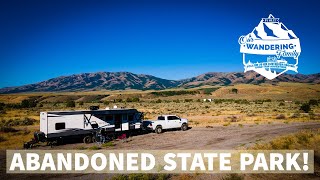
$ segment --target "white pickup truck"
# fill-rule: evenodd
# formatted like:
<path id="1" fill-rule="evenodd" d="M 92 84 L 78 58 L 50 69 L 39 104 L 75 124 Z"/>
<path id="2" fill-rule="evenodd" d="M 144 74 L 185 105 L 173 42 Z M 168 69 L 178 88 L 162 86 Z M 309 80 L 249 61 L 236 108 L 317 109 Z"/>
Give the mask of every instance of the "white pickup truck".
<path id="1" fill-rule="evenodd" d="M 163 130 L 168 129 L 178 129 L 178 128 L 184 131 L 188 129 L 188 120 L 186 119 L 181 118 L 175 115 L 160 115 L 162 116 L 158 116 L 157 120 L 151 120 L 143 121 L 143 125 L 145 129 L 154 131 L 159 134 L 163 132 Z"/>

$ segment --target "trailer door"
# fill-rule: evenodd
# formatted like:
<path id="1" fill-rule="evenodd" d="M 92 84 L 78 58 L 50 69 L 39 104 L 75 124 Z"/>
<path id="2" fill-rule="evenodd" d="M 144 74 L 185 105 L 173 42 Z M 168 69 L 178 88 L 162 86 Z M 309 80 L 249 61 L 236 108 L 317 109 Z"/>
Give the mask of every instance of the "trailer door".
<path id="1" fill-rule="evenodd" d="M 122 115 L 120 114 L 116 114 L 114 119 L 115 121 L 114 120 L 115 124 L 115 130 L 118 131 L 123 131 L 121 129 L 122 119 Z"/>

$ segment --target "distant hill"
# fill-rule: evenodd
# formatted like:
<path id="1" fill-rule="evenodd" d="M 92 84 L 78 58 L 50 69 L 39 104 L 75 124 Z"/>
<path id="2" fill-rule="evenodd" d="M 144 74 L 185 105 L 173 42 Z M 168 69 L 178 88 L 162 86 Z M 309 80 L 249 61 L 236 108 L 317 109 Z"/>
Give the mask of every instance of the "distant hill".
<path id="1" fill-rule="evenodd" d="M 308 75 L 298 74 L 293 75 L 289 74 L 284 74 L 271 81 L 260 75 L 254 72 L 240 73 L 242 72 L 233 72 L 229 73 L 213 72 L 206 73 L 195 77 L 181 80 L 169 80 L 163 79 L 149 75 L 140 74 L 136 74 L 128 72 L 98 72 L 96 73 L 85 73 L 68 76 L 63 76 L 51 79 L 38 83 L 15 87 L 9 87 L 0 89 L 0 94 L 28 92 L 45 92 L 68 91 L 81 91 L 100 90 L 104 89 L 111 90 L 121 90 L 130 89 L 147 90 L 151 89 L 156 90 L 160 90 L 169 88 L 182 87 L 186 88 L 202 86 L 203 85 L 222 85 L 243 84 L 241 83 L 250 84 L 272 83 L 283 82 L 317 83 L 320 83 L 320 73 Z"/>
<path id="2" fill-rule="evenodd" d="M 307 75 L 299 74 L 284 74 L 280 76 L 279 76 L 273 80 L 269 80 L 261 75 L 255 72 L 249 72 L 243 73 L 239 72 L 223 73 L 215 72 L 211 72 L 200 75 L 192 78 L 186 79 L 180 81 L 180 86 L 185 87 L 196 87 L 204 85 L 221 85 L 244 84 L 256 84 L 266 83 L 289 82 L 312 83 L 316 83 L 316 84 L 320 83 L 320 73 Z"/>
<path id="3" fill-rule="evenodd" d="M 106 89 L 111 90 L 138 89 L 156 89 L 154 90 L 176 87 L 180 83 L 177 81 L 175 81 L 158 78 L 150 75 L 139 74 L 135 74 L 128 72 L 99 72 L 95 73 L 85 73 L 68 76 L 63 76 L 51 79 L 41 82 L 33 84 L 15 87 L 11 87 L 5 88 L 0 89 L 0 93 L 9 93 L 32 92 L 42 92 L 65 91 L 75 91 L 98 90 Z"/>

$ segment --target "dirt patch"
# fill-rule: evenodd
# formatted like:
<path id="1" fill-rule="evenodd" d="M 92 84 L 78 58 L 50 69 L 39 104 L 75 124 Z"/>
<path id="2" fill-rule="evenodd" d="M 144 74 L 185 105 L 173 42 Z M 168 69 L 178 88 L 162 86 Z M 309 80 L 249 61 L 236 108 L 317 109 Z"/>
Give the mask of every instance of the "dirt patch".
<path id="1" fill-rule="evenodd" d="M 249 125 L 244 125 L 241 127 L 235 125 L 225 126 L 212 126 L 211 128 L 199 127 L 194 127 L 186 131 L 168 131 L 161 134 L 152 133 L 135 136 L 129 138 L 125 141 L 121 140 L 114 142 L 115 146 L 107 147 L 102 147 L 102 149 L 128 149 L 132 150 L 136 149 L 143 150 L 168 150 L 175 149 L 188 150 L 192 149 L 197 150 L 203 150 L 207 149 L 214 150 L 220 150 L 237 149 L 238 147 L 249 146 L 257 142 L 268 141 L 276 137 L 287 134 L 296 132 L 303 129 L 315 129 L 320 128 L 320 123 L 298 123 L 284 124 L 281 123 L 277 124 Z M 74 144 L 67 144 L 53 147 L 45 146 L 40 147 L 37 149 L 79 149 L 88 148 L 97 144 L 89 144 L 78 143 Z"/>

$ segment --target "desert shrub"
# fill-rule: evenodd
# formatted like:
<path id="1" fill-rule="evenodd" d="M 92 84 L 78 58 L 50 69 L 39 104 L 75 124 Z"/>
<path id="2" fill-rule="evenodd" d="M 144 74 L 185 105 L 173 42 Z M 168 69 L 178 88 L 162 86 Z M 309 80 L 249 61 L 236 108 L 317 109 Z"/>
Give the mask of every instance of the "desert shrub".
<path id="1" fill-rule="evenodd" d="M 142 174 L 136 174 L 132 173 L 134 174 L 123 174 L 117 175 L 112 177 L 112 180 L 164 180 L 168 179 L 173 175 L 167 174 L 144 174 L 146 173 Z M 184 177 L 183 179 L 185 179 Z"/>
<path id="2" fill-rule="evenodd" d="M 183 101 L 188 102 L 193 102 L 193 100 L 191 99 L 186 99 Z"/>
<path id="3" fill-rule="evenodd" d="M 29 125 L 33 125 L 36 121 L 35 119 L 30 118 L 26 118 L 22 120 L 19 122 L 19 125 L 25 125 L 25 126 Z"/>
<path id="4" fill-rule="evenodd" d="M 7 140 L 5 137 L 1 136 L 0 137 L 0 142 L 3 142 Z"/>
<path id="5" fill-rule="evenodd" d="M 213 92 L 219 89 L 219 87 L 215 88 L 206 88 L 198 89 L 204 94 L 209 95 Z"/>
<path id="6" fill-rule="evenodd" d="M 5 106 L 5 104 L 4 103 L 0 103 L 0 111 L 4 110 Z"/>
<path id="7" fill-rule="evenodd" d="M 162 101 L 163 100 L 159 99 L 154 102 L 156 103 L 161 103 Z"/>
<path id="8" fill-rule="evenodd" d="M 97 150 L 101 149 L 101 148 L 95 145 L 94 146 L 87 148 L 90 150 Z"/>
<path id="9" fill-rule="evenodd" d="M 238 120 L 237 116 L 231 116 L 230 118 L 231 122 L 237 122 Z"/>
<path id="10" fill-rule="evenodd" d="M 106 147 L 112 147 L 116 145 L 111 141 L 105 143 L 101 146 Z"/>
<path id="11" fill-rule="evenodd" d="M 247 115 L 248 117 L 252 117 L 257 115 L 256 114 L 252 112 L 248 112 Z"/>
<path id="12" fill-rule="evenodd" d="M 243 176 L 236 174 L 231 174 L 227 175 L 221 178 L 223 180 L 242 180 L 245 178 Z"/>
<path id="13" fill-rule="evenodd" d="M 127 180 L 128 178 L 128 176 L 124 174 L 120 174 L 120 175 L 113 176 L 112 179 L 113 180 Z"/>
<path id="14" fill-rule="evenodd" d="M 261 99 L 253 101 L 256 103 L 254 104 L 263 104 L 265 102 L 272 102 L 272 100 L 270 99 Z M 282 102 L 283 102 L 283 101 L 282 100 Z"/>
<path id="15" fill-rule="evenodd" d="M 23 119 L 13 119 L 15 120 L 11 119 L 6 121 L 4 120 L 1 121 L 0 124 L 2 126 L 8 127 L 13 126 L 26 126 L 36 124 L 34 123 L 38 121 L 37 120 L 30 118 L 25 118 Z"/>
<path id="16" fill-rule="evenodd" d="M 263 104 L 263 101 L 261 100 L 255 100 L 255 102 L 254 100 L 255 104 Z"/>
<path id="17" fill-rule="evenodd" d="M 113 102 L 116 103 L 120 103 L 124 101 L 121 99 L 114 99 Z"/>
<path id="18" fill-rule="evenodd" d="M 232 122 L 238 122 L 239 120 L 237 116 L 232 115 L 227 117 L 224 119 L 224 121 L 229 123 Z"/>
<path id="19" fill-rule="evenodd" d="M 291 116 L 291 118 L 299 118 L 300 117 L 300 113 L 293 113 Z"/>
<path id="20" fill-rule="evenodd" d="M 75 101 L 71 100 L 68 100 L 66 103 L 66 107 L 75 107 Z"/>
<path id="21" fill-rule="evenodd" d="M 280 150 L 289 149 L 293 150 L 304 149 L 314 149 L 315 153 L 319 153 L 319 148 L 318 144 L 320 143 L 320 129 L 318 129 L 314 131 L 312 130 L 303 130 L 297 133 L 276 138 L 270 142 L 269 143 L 265 143 L 257 144 L 253 147 L 249 149 L 260 150 Z"/>
<path id="22" fill-rule="evenodd" d="M 134 98 L 128 98 L 127 97 L 126 102 L 139 102 L 141 100 L 137 97 L 132 97 Z"/>
<path id="23" fill-rule="evenodd" d="M 0 103 L 0 112 L 1 114 L 5 114 L 6 113 L 5 108 L 5 104 L 4 103 Z"/>
<path id="24" fill-rule="evenodd" d="M 83 106 L 84 104 L 83 100 L 82 102 L 81 100 L 79 103 L 80 106 Z"/>
<path id="25" fill-rule="evenodd" d="M 305 111 L 303 112 L 308 113 L 311 109 L 310 105 L 307 103 L 305 103 L 301 105 L 300 110 Z"/>
<path id="26" fill-rule="evenodd" d="M 276 117 L 276 119 L 285 119 L 286 118 L 284 114 L 278 114 Z"/>
<path id="27" fill-rule="evenodd" d="M 200 91 L 196 90 L 190 91 L 182 90 L 178 90 L 180 91 L 159 91 L 151 92 L 150 94 L 158 96 L 165 96 L 163 97 L 169 96 L 182 95 L 186 95 L 190 94 L 192 95 L 196 94 L 200 94 Z"/>
<path id="28" fill-rule="evenodd" d="M 140 98 L 136 97 L 134 97 L 133 99 L 132 97 L 132 102 L 140 102 Z"/>
<path id="29" fill-rule="evenodd" d="M 248 100 L 244 99 L 238 99 L 233 101 L 235 102 L 233 103 L 240 104 L 250 104 L 250 102 Z"/>
<path id="30" fill-rule="evenodd" d="M 8 133 L 9 132 L 17 132 L 18 130 L 14 128 L 10 127 L 2 126 L 0 128 L 0 132 Z"/>
<path id="31" fill-rule="evenodd" d="M 150 174 L 129 174 L 128 176 L 128 180 L 149 180 L 153 179 L 152 175 Z"/>
<path id="32" fill-rule="evenodd" d="M 9 104 L 5 104 L 5 108 L 12 109 L 20 109 L 21 108 L 21 104 L 17 104 L 7 103 Z"/>
<path id="33" fill-rule="evenodd" d="M 285 105 L 282 101 L 281 103 L 280 101 L 279 106 L 285 106 Z"/>
<path id="34" fill-rule="evenodd" d="M 111 103 L 108 101 L 104 101 L 103 104 L 105 105 L 109 105 Z"/>
<path id="35" fill-rule="evenodd" d="M 309 118 L 312 120 L 316 120 L 317 118 L 316 119 L 316 114 L 311 111 L 307 114 L 309 114 Z"/>
<path id="36" fill-rule="evenodd" d="M 73 97 L 75 96 L 71 97 L 72 99 L 70 100 L 75 100 L 81 97 L 81 101 L 83 101 L 85 103 L 101 103 L 101 99 L 105 98 L 106 97 L 110 95 L 84 95 L 86 96 Z"/>
<path id="37" fill-rule="evenodd" d="M 317 106 L 318 105 L 318 101 L 315 99 L 310 99 L 309 101 L 309 105 L 312 106 L 312 105 Z"/>
<path id="38" fill-rule="evenodd" d="M 22 101 L 20 105 L 21 108 L 31 108 L 36 107 L 37 103 L 35 99 L 31 98 L 32 99 L 28 99 L 22 100 Z"/>
<path id="39" fill-rule="evenodd" d="M 24 128 L 23 131 L 23 135 L 27 135 L 30 134 L 31 131 L 26 128 Z"/>
<path id="40" fill-rule="evenodd" d="M 219 104 L 225 101 L 222 99 L 214 99 L 214 103 Z"/>
<path id="41" fill-rule="evenodd" d="M 237 94 L 238 93 L 238 89 L 234 88 L 232 88 L 231 91 L 232 93 Z"/>

